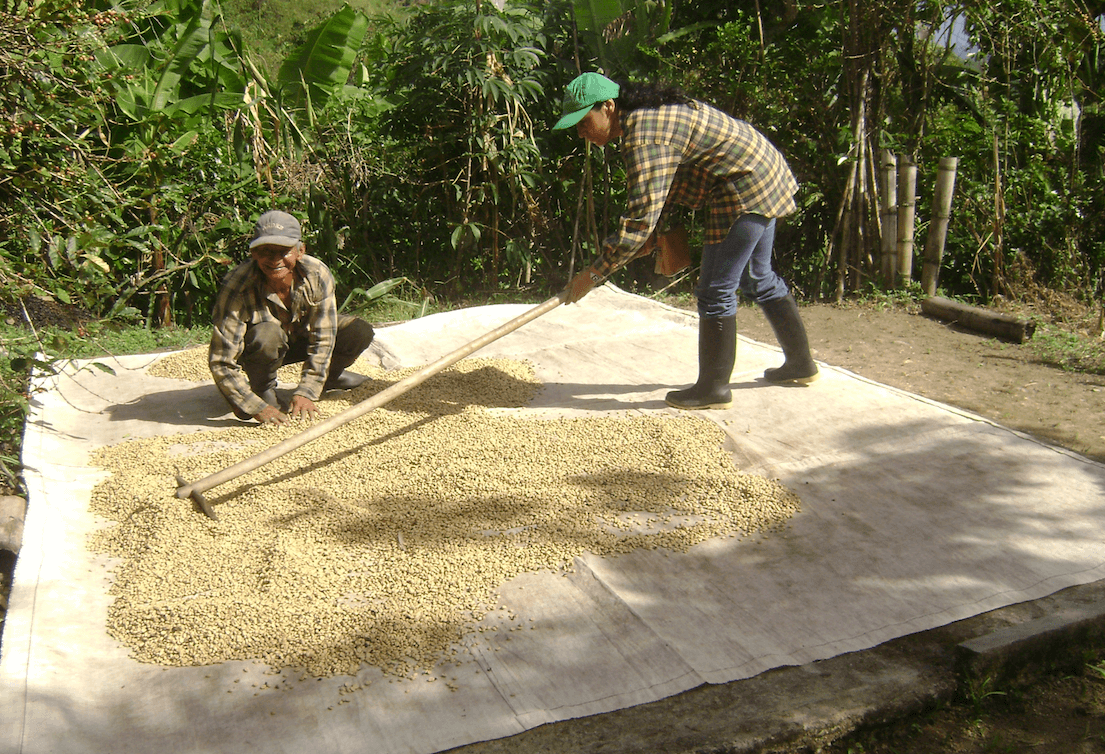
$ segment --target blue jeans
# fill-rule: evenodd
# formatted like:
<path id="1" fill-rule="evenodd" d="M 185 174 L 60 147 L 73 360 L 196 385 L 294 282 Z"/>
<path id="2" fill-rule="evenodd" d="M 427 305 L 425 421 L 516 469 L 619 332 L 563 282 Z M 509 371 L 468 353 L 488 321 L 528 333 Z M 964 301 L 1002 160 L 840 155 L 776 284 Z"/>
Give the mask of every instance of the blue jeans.
<path id="1" fill-rule="evenodd" d="M 695 292 L 698 302 L 699 316 L 711 318 L 737 315 L 737 289 L 759 305 L 788 295 L 787 284 L 772 269 L 772 254 L 776 221 L 756 214 L 744 214 L 734 223 L 723 243 L 704 245 L 699 279 Z"/>

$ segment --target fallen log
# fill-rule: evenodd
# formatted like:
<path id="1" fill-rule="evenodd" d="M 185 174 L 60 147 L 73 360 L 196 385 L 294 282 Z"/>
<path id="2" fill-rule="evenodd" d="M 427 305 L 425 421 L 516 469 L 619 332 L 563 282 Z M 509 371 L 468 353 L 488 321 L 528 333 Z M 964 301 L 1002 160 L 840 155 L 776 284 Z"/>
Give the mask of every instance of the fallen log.
<path id="1" fill-rule="evenodd" d="M 922 300 L 922 312 L 931 317 L 951 322 L 964 328 L 1016 343 L 1022 343 L 1034 334 L 1035 324 L 1031 320 L 953 301 L 942 297 L 932 296 Z"/>

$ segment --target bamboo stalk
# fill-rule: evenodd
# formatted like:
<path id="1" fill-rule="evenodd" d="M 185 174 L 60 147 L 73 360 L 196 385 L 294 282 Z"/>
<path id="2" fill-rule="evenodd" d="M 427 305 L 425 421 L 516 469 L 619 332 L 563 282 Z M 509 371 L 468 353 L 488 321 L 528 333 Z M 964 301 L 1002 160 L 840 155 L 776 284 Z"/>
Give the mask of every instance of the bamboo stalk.
<path id="1" fill-rule="evenodd" d="M 883 149 L 882 154 L 882 172 L 883 176 L 881 209 L 882 221 L 881 263 L 880 267 L 883 283 L 889 287 L 894 284 L 897 267 L 897 192 L 898 170 L 897 156 L 889 149 Z"/>
<path id="2" fill-rule="evenodd" d="M 1003 233 L 1005 214 L 1005 208 L 998 133 L 995 128 L 993 139 L 994 187 L 993 250 L 993 260 L 991 282 L 991 295 L 996 295 L 1002 293 L 1004 289 L 1004 266 Z"/>
<path id="3" fill-rule="evenodd" d="M 830 243 L 835 239 L 837 231 L 841 230 L 841 236 L 838 254 L 835 299 L 839 304 L 843 299 L 845 288 L 845 279 L 847 267 L 847 247 L 851 224 L 851 214 L 850 209 L 854 188 L 854 178 L 856 166 L 853 161 L 850 171 L 848 180 L 838 214 L 835 228 Z M 832 259 L 832 248 L 830 247 L 829 259 Z"/>
<path id="4" fill-rule="evenodd" d="M 879 167 L 880 153 L 868 135 L 867 158 L 865 167 L 867 173 L 866 178 L 868 189 L 867 195 L 866 218 L 871 227 L 872 236 L 869 241 L 865 259 L 872 279 L 877 281 L 880 277 L 882 231 L 881 203 L 879 177 Z"/>
<path id="5" fill-rule="evenodd" d="M 922 273 L 922 288 L 926 295 L 931 296 L 935 295 L 944 251 L 952 204 L 957 165 L 957 157 L 945 157 L 940 160 L 933 200 L 933 210 L 926 243 Z"/>
<path id="6" fill-rule="evenodd" d="M 854 135 L 857 152 L 856 156 L 857 166 L 855 177 L 857 188 L 854 198 L 855 228 L 854 250 L 853 254 L 854 262 L 850 277 L 851 288 L 856 291 L 860 286 L 861 272 L 865 267 L 867 253 L 865 241 L 865 229 L 866 211 L 869 199 L 866 165 L 867 161 L 866 116 L 869 77 L 870 69 L 865 67 L 861 77 Z"/>
<path id="7" fill-rule="evenodd" d="M 897 244 L 897 287 L 906 287 L 912 280 L 917 167 L 910 155 L 901 155 L 899 159 L 898 186 L 899 203 L 898 207 Z"/>

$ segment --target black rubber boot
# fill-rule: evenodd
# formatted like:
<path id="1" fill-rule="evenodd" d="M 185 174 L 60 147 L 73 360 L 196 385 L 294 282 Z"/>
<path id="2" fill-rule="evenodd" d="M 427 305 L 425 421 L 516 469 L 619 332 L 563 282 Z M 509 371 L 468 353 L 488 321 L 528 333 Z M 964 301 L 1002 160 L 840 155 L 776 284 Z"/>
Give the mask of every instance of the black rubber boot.
<path id="1" fill-rule="evenodd" d="M 669 392 L 665 398 L 666 404 L 676 408 L 690 410 L 729 408 L 732 404 L 732 394 L 729 384 L 736 357 L 736 316 L 712 318 L 700 317 L 699 334 L 699 376 L 696 384 L 687 389 Z"/>
<path id="2" fill-rule="evenodd" d="M 819 372 L 810 352 L 807 335 L 799 313 L 798 307 L 793 295 L 788 293 L 785 297 L 760 304 L 764 314 L 771 326 L 784 354 L 784 364 L 778 368 L 765 369 L 764 377 L 767 382 L 806 385 L 820 378 Z"/>
<path id="3" fill-rule="evenodd" d="M 258 379 L 255 383 L 252 378 L 250 381 L 252 391 L 269 405 L 281 409 L 276 393 L 277 381 L 276 375 L 274 374 L 269 377 Z M 234 413 L 240 419 L 246 420 L 254 418 L 234 406 Z"/>
<path id="4" fill-rule="evenodd" d="M 347 315 L 340 315 L 335 347 L 328 377 L 324 385 L 324 391 L 337 390 L 348 390 L 358 387 L 367 380 L 367 376 L 346 370 L 371 343 L 374 338 L 374 330 L 369 323 Z"/>
<path id="5" fill-rule="evenodd" d="M 267 369 L 245 369 L 251 390 L 270 405 L 278 406 L 275 392 L 278 384 L 278 378 L 276 370 L 279 364 L 273 364 Z"/>
<path id="6" fill-rule="evenodd" d="M 270 405 L 280 408 L 275 390 L 276 384 L 274 381 L 271 386 L 259 390 L 251 386 L 255 393 L 263 400 Z M 232 403 L 228 397 L 220 390 L 220 392 L 231 408 L 235 416 L 240 420 L 247 421 L 254 418 Z"/>
<path id="7" fill-rule="evenodd" d="M 324 385 L 324 391 L 334 391 L 351 390 L 361 385 L 367 380 L 367 376 L 343 369 L 341 371 L 328 377 Z"/>

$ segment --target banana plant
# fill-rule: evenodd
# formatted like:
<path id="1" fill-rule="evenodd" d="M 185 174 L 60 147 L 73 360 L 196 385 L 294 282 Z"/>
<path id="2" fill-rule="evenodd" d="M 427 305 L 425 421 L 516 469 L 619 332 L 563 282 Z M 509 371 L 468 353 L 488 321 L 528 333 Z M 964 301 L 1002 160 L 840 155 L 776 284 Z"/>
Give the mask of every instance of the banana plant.
<path id="1" fill-rule="evenodd" d="M 308 33 L 305 40 L 279 67 L 273 82 L 246 56 L 243 61 L 250 75 L 249 91 L 256 94 L 244 98 L 245 104 L 236 116 L 235 142 L 247 142 L 246 131 L 262 136 L 254 140 L 254 164 L 258 176 L 268 176 L 269 155 L 282 151 L 298 152 L 310 143 L 309 129 L 316 127 L 316 112 L 336 95 L 364 96 L 363 89 L 348 84 L 355 61 L 370 24 L 365 15 L 346 4 L 329 18 Z"/>
<path id="2" fill-rule="evenodd" d="M 346 86 L 358 51 L 368 29 L 369 22 L 364 14 L 346 4 L 333 15 L 309 33 L 305 41 L 280 67 L 277 78 L 279 84 L 292 101 L 304 104 L 308 109 L 321 107 L 336 90 Z"/>
<path id="3" fill-rule="evenodd" d="M 607 70 L 617 69 L 631 72 L 640 58 L 637 52 L 638 46 L 668 33 L 671 25 L 672 0 L 575 0 L 573 7 L 576 25 L 581 38 L 595 56 L 600 66 Z"/>
<path id="4" fill-rule="evenodd" d="M 209 0 L 171 0 L 151 6 L 139 22 L 133 38 L 100 50 L 96 57 L 114 84 L 117 115 L 114 130 L 118 141 L 144 151 L 150 150 L 168 134 L 172 134 L 172 149 L 185 149 L 192 141 L 197 118 L 209 117 L 214 111 L 241 108 L 247 83 L 239 57 L 242 44 L 239 34 L 221 29 L 221 15 Z"/>

